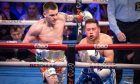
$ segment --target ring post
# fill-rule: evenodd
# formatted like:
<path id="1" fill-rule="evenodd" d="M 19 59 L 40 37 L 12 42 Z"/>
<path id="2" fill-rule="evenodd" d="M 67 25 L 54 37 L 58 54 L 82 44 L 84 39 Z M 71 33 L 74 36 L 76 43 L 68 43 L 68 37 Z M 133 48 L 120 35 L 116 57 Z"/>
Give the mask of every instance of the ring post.
<path id="1" fill-rule="evenodd" d="M 75 56 L 76 50 L 75 52 L 76 48 L 75 50 L 75 45 L 68 45 L 68 49 L 66 50 L 67 64 L 67 84 L 75 84 Z"/>
<path id="2" fill-rule="evenodd" d="M 83 29 L 82 22 L 78 22 L 78 18 L 76 22 L 77 24 L 77 40 L 78 44 L 79 42 L 82 38 L 83 34 Z M 82 0 L 76 0 L 76 8 L 77 14 L 80 14 L 82 5 Z"/>

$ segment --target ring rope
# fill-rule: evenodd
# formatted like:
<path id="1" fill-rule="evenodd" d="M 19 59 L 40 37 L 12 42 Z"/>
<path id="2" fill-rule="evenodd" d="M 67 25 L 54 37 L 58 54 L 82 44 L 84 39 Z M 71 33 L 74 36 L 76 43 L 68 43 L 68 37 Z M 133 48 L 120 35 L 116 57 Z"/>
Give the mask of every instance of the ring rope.
<path id="1" fill-rule="evenodd" d="M 140 44 L 90 44 L 86 45 L 80 44 L 82 45 L 77 45 L 74 47 L 78 50 L 84 50 L 93 49 L 104 50 L 107 49 L 105 50 L 110 49 L 124 49 L 122 50 L 127 49 L 140 49 Z"/>
<path id="2" fill-rule="evenodd" d="M 81 21 L 79 24 L 78 20 L 78 18 L 76 22 L 77 22 L 77 42 L 81 42 L 80 41 L 83 37 L 83 25 Z M 81 11 L 82 3 L 82 1 L 80 0 L 76 0 L 76 11 L 77 13 L 75 14 L 79 15 Z"/>
<path id="3" fill-rule="evenodd" d="M 36 20 L 0 20 L 0 25 L 31 25 L 36 22 L 38 21 Z M 108 26 L 109 24 L 109 22 L 107 21 L 99 21 L 99 25 L 102 26 Z M 65 25 L 68 26 L 77 26 L 77 23 L 71 22 L 66 22 Z M 86 24 L 84 23 L 83 21 L 82 25 Z"/>
<path id="4" fill-rule="evenodd" d="M 20 48 L 33 49 L 44 49 L 57 50 L 66 50 L 67 49 L 67 45 L 65 44 L 52 44 L 38 43 L 33 43 L 35 44 L 31 43 L 7 43 L 1 42 L 0 45 L 0 47 L 5 48 Z"/>
<path id="5" fill-rule="evenodd" d="M 117 69 L 123 69 L 121 68 L 126 69 L 139 69 L 140 71 L 140 65 L 138 64 L 122 64 L 108 63 L 91 63 L 79 62 L 75 62 L 75 66 L 73 67 L 82 68 L 102 68 Z M 67 63 L 65 62 L 57 62 L 53 63 L 45 62 L 0 62 L 0 67 L 67 67 Z"/>
<path id="6" fill-rule="evenodd" d="M 10 43 L 0 42 L 0 47 L 5 48 L 22 48 L 37 49 L 46 49 L 61 50 L 65 50 L 69 47 L 65 44 L 52 44 L 38 43 Z M 85 45 L 79 44 L 81 45 L 77 45 L 73 46 L 78 50 L 82 50 L 95 49 L 140 49 L 140 44 L 95 44 L 91 45 L 93 44 Z"/>
<path id="7" fill-rule="evenodd" d="M 92 49 L 131 49 L 129 48 L 134 49 L 138 49 L 140 48 L 140 44 L 102 44 L 86 45 L 63 45 L 62 47 L 62 43 L 60 48 L 60 44 L 41 44 L 37 43 L 33 44 L 29 43 L 31 44 L 27 43 L 29 44 L 25 43 L 27 44 L 23 43 L 0 43 L 0 47 L 5 48 L 16 48 L 14 47 L 19 48 L 42 48 L 42 49 L 44 48 L 56 50 L 61 49 L 66 51 L 67 63 L 68 61 L 67 66 L 67 74 L 68 72 L 67 76 L 68 78 L 67 83 L 70 84 L 74 84 L 75 82 L 75 74 L 74 76 L 75 70 L 75 66 L 77 66 L 77 63 L 75 63 L 75 57 L 76 49 L 78 50 L 82 50 L 86 49 L 86 50 L 91 48 Z M 138 68 L 136 69 L 140 68 L 140 65 L 126 65 L 128 66 L 121 65 L 119 66 L 117 65 L 116 67 L 114 64 L 110 64 L 113 66 L 108 66 L 106 65 L 105 67 L 105 63 L 102 67 L 101 65 L 99 66 L 92 66 L 92 64 L 97 64 L 95 63 L 91 63 L 89 66 L 89 64 L 85 66 L 88 66 L 94 68 L 94 67 L 96 68 L 100 67 L 101 68 L 117 68 L 122 69 L 122 67 L 123 66 L 123 68 Z M 35 64 L 36 67 L 39 64 Z M 3 63 L 0 63 L 2 65 L 3 65 L 4 61 Z M 45 65 L 40 64 L 43 66 Z M 54 63 L 57 64 L 59 63 Z M 10 64 L 12 64 L 11 62 Z M 81 67 L 80 65 L 79 67 Z M 53 46 L 50 46 L 51 45 Z"/>
<path id="8" fill-rule="evenodd" d="M 47 62 L 0 62 L 0 66 L 14 67 L 66 67 L 66 62 L 57 62 L 53 63 Z"/>
<path id="9" fill-rule="evenodd" d="M 76 3 L 76 0 L 0 0 L 0 2 L 49 2 L 50 1 L 58 3 Z M 94 3 L 107 4 L 108 0 L 81 0 L 83 4 L 84 3 Z"/>

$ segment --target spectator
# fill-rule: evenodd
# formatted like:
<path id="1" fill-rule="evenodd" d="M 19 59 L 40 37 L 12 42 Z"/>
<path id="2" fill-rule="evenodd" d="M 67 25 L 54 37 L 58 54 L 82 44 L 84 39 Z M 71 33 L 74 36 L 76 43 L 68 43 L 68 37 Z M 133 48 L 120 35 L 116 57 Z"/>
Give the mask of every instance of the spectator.
<path id="1" fill-rule="evenodd" d="M 19 18 L 22 20 L 38 20 L 42 18 L 42 15 L 38 12 L 38 8 L 36 3 L 26 3 L 27 7 L 27 9 L 26 13 L 22 16 Z"/>
<path id="2" fill-rule="evenodd" d="M 28 56 L 32 54 L 26 49 L 1 49 L 0 51 L 0 55 L 2 59 L 0 60 L 2 61 L 6 61 L 4 60 L 9 61 L 18 61 L 22 60 L 35 61 L 35 57 L 34 59 L 30 56 Z M 5 42 L 12 43 L 20 43 L 21 42 L 23 38 L 22 34 L 23 32 L 23 28 L 20 26 L 11 26 L 10 31 L 10 35 L 5 36 L 1 39 Z"/>
<path id="3" fill-rule="evenodd" d="M 70 3 L 65 3 L 61 4 L 61 5 L 59 9 L 60 12 L 63 12 L 67 14 L 74 14 L 74 10 L 75 6 L 74 8 L 75 5 Z"/>
<path id="4" fill-rule="evenodd" d="M 10 35 L 5 35 L 7 36 L 3 37 L 3 40 L 7 41 L 7 40 L 11 41 L 15 41 L 20 42 L 22 39 L 23 28 L 20 26 L 11 26 L 10 29 Z"/>
<path id="5" fill-rule="evenodd" d="M 6 20 L 7 18 L 5 14 L 4 14 L 2 10 L 0 10 L 0 18 L 1 16 L 0 20 Z"/>
<path id="6" fill-rule="evenodd" d="M 100 12 L 101 16 L 100 14 L 101 20 L 99 21 L 108 21 L 107 8 L 107 4 L 100 4 Z M 112 33 L 110 29 L 109 30 L 109 26 L 100 26 L 102 34 L 103 33 L 105 33 L 111 36 L 112 36 Z"/>
<path id="7" fill-rule="evenodd" d="M 26 3 L 27 7 L 27 9 L 26 13 L 22 16 L 21 15 L 20 20 L 38 20 L 44 17 L 38 12 L 38 8 L 37 3 Z M 28 31 L 30 27 L 30 25 L 24 25 L 25 31 L 24 29 L 24 33 L 25 35 Z"/>
<path id="8" fill-rule="evenodd" d="M 8 35 L 9 35 L 9 26 L 7 25 L 0 25 L 0 40 L 1 40 L 3 36 Z M 5 13 L 2 13 L 4 12 L 0 10 L 0 21 L 7 20 L 7 15 L 6 17 Z"/>
<path id="9" fill-rule="evenodd" d="M 24 13 L 25 15 L 26 8 L 24 3 L 18 2 L 14 2 L 11 6 L 11 12 L 15 15 L 17 19 L 21 19 L 20 18 Z"/>
<path id="10" fill-rule="evenodd" d="M 1 2 L 0 5 L 1 10 L 0 8 L 1 12 L 2 20 L 16 20 L 17 19 L 12 13 L 10 9 L 10 3 L 6 2 Z M 9 30 L 10 32 L 9 27 L 8 25 L 7 25 L 0 25 L 0 39 L 7 34 L 9 34 Z"/>
<path id="11" fill-rule="evenodd" d="M 11 12 L 10 7 L 10 3 L 6 2 L 1 2 L 3 3 L 0 3 L 1 10 L 6 16 L 8 20 L 17 20 L 16 16 Z"/>
<path id="12" fill-rule="evenodd" d="M 84 10 L 88 10 L 97 21 L 100 21 L 101 19 L 100 9 L 101 11 L 100 6 L 98 3 L 92 3 L 90 4 L 89 4 L 87 8 Z"/>

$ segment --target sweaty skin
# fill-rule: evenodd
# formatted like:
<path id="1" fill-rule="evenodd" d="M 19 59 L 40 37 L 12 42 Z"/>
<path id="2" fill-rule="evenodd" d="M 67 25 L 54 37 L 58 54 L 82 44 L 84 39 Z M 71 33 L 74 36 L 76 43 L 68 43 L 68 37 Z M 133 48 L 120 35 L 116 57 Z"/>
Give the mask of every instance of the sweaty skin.
<path id="1" fill-rule="evenodd" d="M 85 46 L 90 44 L 94 45 L 93 44 L 103 45 L 112 44 L 113 42 L 112 43 L 112 39 L 109 35 L 102 33 L 100 33 L 100 29 L 98 25 L 98 22 L 97 21 L 92 19 L 88 19 L 85 23 L 85 31 L 86 37 L 81 40 L 79 44 L 81 45 L 85 45 Z M 112 78 L 113 73 L 111 72 L 114 70 L 108 69 L 92 68 L 83 68 L 83 69 L 80 76 L 79 75 L 79 79 L 77 83 L 77 84 L 86 83 L 90 81 L 84 80 L 86 79 L 90 79 L 91 77 L 91 81 L 90 82 L 103 82 L 103 84 L 108 82 L 110 83 L 114 81 L 108 80 L 108 76 L 110 78 Z M 114 55 L 114 54 L 113 50 L 80 50 L 82 51 L 78 51 L 82 62 L 91 63 L 113 63 Z M 99 76 L 99 80 L 98 78 Z M 112 84 L 114 84 L 113 82 Z M 95 76 L 96 75 L 98 76 Z M 93 79 L 95 80 L 92 80 Z"/>
<path id="2" fill-rule="evenodd" d="M 59 17 L 57 18 L 61 17 L 63 19 L 59 19 L 55 20 L 55 19 L 52 21 L 56 23 L 54 24 L 48 24 L 50 23 L 46 21 L 46 18 L 40 20 L 36 23 L 32 25 L 30 29 L 26 35 L 24 41 L 23 39 L 23 43 L 29 43 L 33 41 L 33 40 L 37 40 L 41 43 L 62 43 L 63 38 L 62 35 L 63 37 L 63 32 L 65 21 L 64 17 L 60 14 L 58 14 Z"/>
<path id="3" fill-rule="evenodd" d="M 72 15 L 68 15 L 63 13 L 59 13 L 57 8 L 56 10 L 55 10 L 48 10 L 44 12 L 44 17 L 46 17 L 42 19 L 32 25 L 26 35 L 23 41 L 23 43 L 31 43 L 35 41 L 36 41 L 39 43 L 56 44 L 62 44 L 63 38 L 63 34 L 65 23 L 68 20 L 69 21 L 74 19 L 74 16 Z M 62 78 L 62 80 L 60 76 L 57 77 L 57 75 L 52 75 L 50 76 L 45 72 L 50 69 L 45 67 L 41 68 L 41 71 L 44 79 L 45 78 L 47 80 L 48 84 L 58 84 L 58 82 L 60 82 L 64 80 L 63 76 Z M 63 73 L 65 69 L 63 68 L 61 68 L 61 71 L 59 68 L 55 68 L 56 72 L 60 73 L 61 75 L 62 71 Z M 31 50 L 29 51 L 33 52 L 36 50 Z M 66 61 L 65 58 L 63 58 L 64 60 L 62 61 Z M 63 57 L 62 55 L 61 57 Z M 60 78 L 61 80 L 59 80 Z"/>
<path id="4" fill-rule="evenodd" d="M 85 29 L 86 37 L 81 40 L 79 44 L 85 44 L 83 45 L 90 44 L 112 44 L 113 42 L 112 43 L 112 38 L 108 35 L 101 33 L 100 32 L 100 28 L 94 23 L 88 23 L 87 25 L 86 23 Z M 100 52 L 100 55 L 101 53 L 103 57 L 104 55 L 105 59 L 105 62 L 113 62 L 114 56 L 113 50 L 96 50 Z"/>

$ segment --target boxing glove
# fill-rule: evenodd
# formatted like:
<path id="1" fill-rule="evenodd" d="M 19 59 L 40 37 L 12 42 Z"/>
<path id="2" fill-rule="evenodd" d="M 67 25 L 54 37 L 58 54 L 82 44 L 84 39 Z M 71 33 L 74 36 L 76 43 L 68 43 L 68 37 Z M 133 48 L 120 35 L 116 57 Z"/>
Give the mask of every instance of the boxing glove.
<path id="1" fill-rule="evenodd" d="M 85 21 L 89 19 L 93 19 L 93 18 L 92 14 L 88 11 L 82 11 L 84 12 L 80 12 L 78 15 L 74 15 L 74 18 L 79 22 Z"/>
<path id="2" fill-rule="evenodd" d="M 82 51 L 78 51 L 79 56 L 81 61 L 84 62 L 92 63 L 92 62 L 88 56 L 87 55 L 87 51 L 85 50 L 80 50 Z"/>
<path id="3" fill-rule="evenodd" d="M 92 14 L 88 11 L 84 11 L 83 14 L 83 21 L 85 21 L 89 19 L 93 19 L 93 18 Z"/>
<path id="4" fill-rule="evenodd" d="M 102 56 L 101 55 L 98 51 L 94 50 L 87 50 L 87 55 L 90 57 L 91 61 L 95 61 L 99 63 L 101 63 L 105 62 L 105 58 Z"/>

